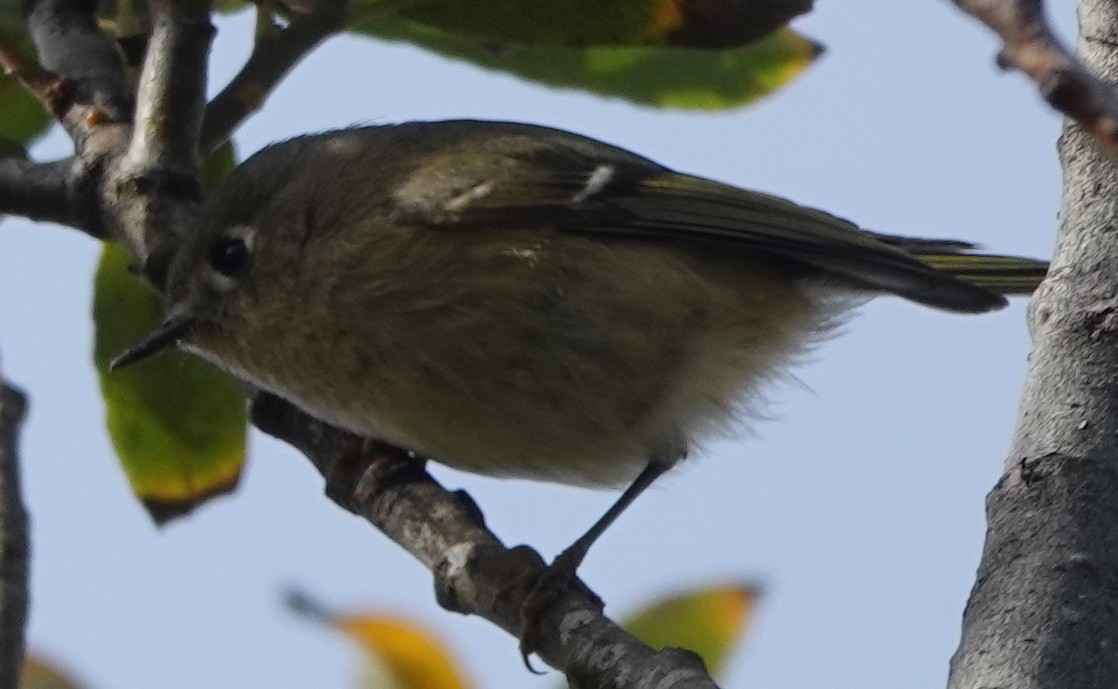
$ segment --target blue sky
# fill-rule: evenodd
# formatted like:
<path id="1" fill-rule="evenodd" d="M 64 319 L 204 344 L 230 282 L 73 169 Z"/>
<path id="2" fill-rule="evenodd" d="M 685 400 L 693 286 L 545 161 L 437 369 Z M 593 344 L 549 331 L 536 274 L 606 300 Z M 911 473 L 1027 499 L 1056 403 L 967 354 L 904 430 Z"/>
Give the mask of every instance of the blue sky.
<path id="1" fill-rule="evenodd" d="M 591 553 L 582 574 L 617 614 L 679 587 L 746 578 L 766 586 L 754 634 L 734 662 L 726 686 L 918 689 L 942 686 L 984 537 L 983 501 L 1005 461 L 1028 350 L 1022 299 L 1003 312 L 979 317 L 951 316 L 885 297 L 873 302 L 796 370 L 796 381 L 773 388 L 770 417 L 741 441 L 715 444 L 637 502 Z M 433 602 L 430 576 L 402 550 L 322 497 L 319 475 L 291 449 L 254 435 L 251 462 L 238 492 L 159 532 L 132 499 L 108 448 L 90 355 L 89 287 L 98 244 L 72 231 L 9 220 L 0 229 L 0 349 L 4 374 L 27 389 L 33 400 L 24 443 L 27 493 L 34 529 L 32 646 L 61 660 L 95 689 L 259 686 L 337 688 L 353 686 L 358 656 L 344 641 L 290 615 L 279 603 L 282 589 L 295 583 L 334 605 L 404 613 L 434 626 L 459 653 L 479 687 L 553 687 L 560 678 L 527 675 L 511 638 L 484 622 L 444 612 Z M 749 109 L 717 114 L 663 112 L 532 85 L 404 48 L 350 38 L 334 39 L 299 68 L 237 139 L 244 153 L 295 134 L 365 122 L 468 117 L 521 120 L 572 129 L 632 149 L 670 166 L 818 206 L 880 231 L 968 239 L 1000 251 L 1047 257 L 1053 241 L 1060 192 L 1055 140 L 1060 126 L 1023 78 L 996 70 L 994 38 L 947 2 L 829 1 L 793 25 L 828 45 L 823 59 L 789 88 Z M 464 487 L 479 501 L 493 529 L 510 544 L 528 542 L 552 556 L 586 528 L 614 498 L 610 493 L 476 477 L 435 468 L 448 487 Z M 251 20 L 243 16 L 222 24 L 214 59 L 215 91 L 247 54 Z M 35 151 L 44 158 L 67 153 L 66 142 L 55 134 Z"/>

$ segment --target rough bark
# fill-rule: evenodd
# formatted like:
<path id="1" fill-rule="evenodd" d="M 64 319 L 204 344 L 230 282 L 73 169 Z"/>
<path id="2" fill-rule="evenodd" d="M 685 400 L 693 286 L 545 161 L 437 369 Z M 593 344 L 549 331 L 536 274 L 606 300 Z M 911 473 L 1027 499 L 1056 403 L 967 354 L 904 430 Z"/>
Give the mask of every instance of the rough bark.
<path id="1" fill-rule="evenodd" d="M 437 600 L 446 610 L 483 617 L 516 636 L 521 633 L 521 609 L 544 564 L 538 553 L 524 546 L 509 549 L 486 527 L 481 511 L 466 493 L 446 491 L 423 470 L 422 463 L 405 451 L 380 443 L 368 441 L 315 420 L 275 396 L 260 394 L 253 403 L 253 422 L 262 430 L 293 445 L 307 456 L 326 480 L 326 494 L 341 507 L 366 520 L 417 558 L 434 574 Z M 569 588 L 535 620 L 535 651 L 547 664 L 564 672 L 572 685 L 585 689 L 717 689 L 698 656 L 689 651 L 668 648 L 656 651 L 635 639 L 605 616 L 596 596 L 582 585 Z"/>
<path id="2" fill-rule="evenodd" d="M 949 685 L 952 689 L 999 687 L 1068 689 L 1118 686 L 1118 387 L 1118 235 L 1118 175 L 1113 161 L 1078 124 L 1067 124 L 1058 146 L 1064 171 L 1064 187 L 1058 245 L 1049 277 L 1033 299 L 1029 314 L 1034 346 L 1014 443 L 1002 478 L 988 498 L 988 533 L 978 577 L 965 613 L 962 643 L 953 660 Z M 1079 58 L 1109 86 L 1118 82 L 1118 4 L 1112 0 L 1081 0 Z"/>
<path id="3" fill-rule="evenodd" d="M 22 392 L 0 381 L 0 689 L 16 689 L 19 685 L 24 653 L 24 637 L 29 603 L 28 582 L 30 551 L 28 516 L 22 500 L 18 441 L 26 403 Z"/>

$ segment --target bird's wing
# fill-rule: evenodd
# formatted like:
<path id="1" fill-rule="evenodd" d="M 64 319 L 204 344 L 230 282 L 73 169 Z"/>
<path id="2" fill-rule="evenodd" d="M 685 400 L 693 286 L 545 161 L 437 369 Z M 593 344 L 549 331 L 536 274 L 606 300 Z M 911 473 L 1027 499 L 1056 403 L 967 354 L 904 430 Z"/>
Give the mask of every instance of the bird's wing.
<path id="1" fill-rule="evenodd" d="M 777 197 L 675 172 L 629 154 L 595 156 L 581 150 L 554 147 L 503 160 L 501 166 L 489 166 L 469 184 L 459 184 L 435 199 L 428 195 L 424 218 L 435 225 L 501 227 L 553 226 L 569 232 L 695 243 L 718 243 L 747 252 L 770 254 L 841 277 L 854 285 L 892 293 L 939 308 L 975 313 L 1005 306 L 1002 297 L 934 268 L 842 218 Z M 973 248 L 967 243 L 936 240 L 928 243 L 958 253 Z"/>

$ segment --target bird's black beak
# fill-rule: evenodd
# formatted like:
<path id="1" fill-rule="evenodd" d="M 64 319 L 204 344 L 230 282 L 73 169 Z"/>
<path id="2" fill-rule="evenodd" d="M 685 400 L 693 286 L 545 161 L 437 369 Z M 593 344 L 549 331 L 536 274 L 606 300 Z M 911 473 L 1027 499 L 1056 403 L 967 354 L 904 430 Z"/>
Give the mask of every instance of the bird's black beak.
<path id="1" fill-rule="evenodd" d="M 193 315 L 185 314 L 169 318 L 160 326 L 138 341 L 128 349 L 111 360 L 109 364 L 109 370 L 115 370 L 142 361 L 160 353 L 170 347 L 176 346 L 190 331 L 194 325 L 195 319 Z"/>

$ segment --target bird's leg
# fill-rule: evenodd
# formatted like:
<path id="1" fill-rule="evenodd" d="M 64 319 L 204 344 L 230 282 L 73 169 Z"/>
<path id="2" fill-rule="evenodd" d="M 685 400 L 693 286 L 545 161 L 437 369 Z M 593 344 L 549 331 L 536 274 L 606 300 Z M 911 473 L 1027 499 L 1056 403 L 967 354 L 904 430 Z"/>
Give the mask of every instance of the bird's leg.
<path id="1" fill-rule="evenodd" d="M 558 555 L 551 565 L 551 569 L 568 570 L 572 578 L 586 556 L 590 548 L 605 531 L 631 504 L 642 493 L 672 465 L 654 461 L 649 463 L 600 518 L 581 536 Z"/>
<path id="2" fill-rule="evenodd" d="M 640 473 L 601 517 L 577 540 L 561 552 L 547 568 L 541 573 L 532 587 L 521 608 L 521 624 L 520 647 L 523 659 L 530 670 L 534 671 L 527 657 L 535 650 L 536 624 L 541 613 L 559 598 L 566 589 L 577 580 L 577 570 L 585 558 L 591 546 L 637 497 L 643 493 L 655 480 L 671 467 L 671 463 L 653 460 L 648 463 Z"/>

